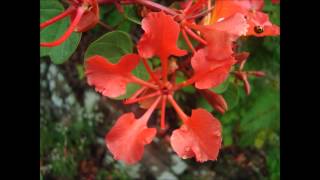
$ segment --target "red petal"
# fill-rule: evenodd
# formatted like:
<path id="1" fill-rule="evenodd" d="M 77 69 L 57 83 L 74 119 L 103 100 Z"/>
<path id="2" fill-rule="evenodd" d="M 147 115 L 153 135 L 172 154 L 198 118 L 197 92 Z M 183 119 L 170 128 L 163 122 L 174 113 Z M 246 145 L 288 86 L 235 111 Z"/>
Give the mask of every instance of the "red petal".
<path id="1" fill-rule="evenodd" d="M 81 4 L 83 4 L 85 3 L 90 5 L 91 7 L 90 11 L 86 11 L 82 17 L 80 21 L 76 27 L 75 30 L 77 32 L 85 32 L 93 28 L 99 21 L 99 6 L 97 0 L 86 0 Z M 72 22 L 76 15 L 75 13 L 74 13 L 72 14 L 71 15 L 71 20 Z"/>
<path id="2" fill-rule="evenodd" d="M 114 158 L 118 160 L 122 160 L 128 164 L 133 164 L 141 159 L 144 151 L 144 144 L 150 144 L 156 133 L 156 128 L 147 128 L 146 123 L 143 119 L 136 120 L 133 113 L 128 113 L 123 115 L 118 119 L 116 123 L 106 136 L 105 140 L 108 148 L 111 152 L 113 154 Z"/>
<path id="3" fill-rule="evenodd" d="M 264 5 L 264 0 L 216 0 L 215 3 L 214 7 L 215 7 L 213 12 L 212 17 L 211 23 L 217 22 L 220 19 L 229 17 L 235 14 L 236 13 L 241 13 L 245 15 L 250 11 L 257 11 L 262 10 L 262 9 Z"/>
<path id="4" fill-rule="evenodd" d="M 117 97 L 126 93 L 126 85 L 131 82 L 130 77 L 130 72 L 138 65 L 139 61 L 139 56 L 135 54 L 127 54 L 121 58 L 118 64 L 114 64 L 110 63 L 108 59 L 98 55 L 90 57 L 86 62 L 86 72 L 88 84 L 96 87 L 96 91 L 101 92 L 104 96 L 113 97 Z"/>
<path id="5" fill-rule="evenodd" d="M 232 47 L 232 42 L 234 41 L 242 35 L 246 34 L 248 27 L 248 25 L 244 15 L 237 13 L 236 14 L 222 21 L 218 22 L 213 25 L 209 26 L 205 26 L 201 32 L 202 32 L 208 44 L 207 46 L 210 53 L 209 56 L 210 59 L 214 59 L 219 60 L 224 59 L 232 55 L 233 54 Z"/>
<path id="6" fill-rule="evenodd" d="M 252 35 L 260 37 L 265 36 L 276 36 L 280 34 L 280 28 L 276 25 L 274 25 L 270 22 L 268 14 L 260 12 L 256 12 L 254 13 L 249 13 L 248 16 L 249 20 L 248 18 L 249 27 L 250 26 L 246 35 Z M 263 28 L 263 32 L 261 33 L 256 32 L 254 28 L 258 26 L 262 28 Z"/>
<path id="7" fill-rule="evenodd" d="M 197 161 L 202 162 L 209 160 L 216 160 L 220 149 L 222 140 L 221 135 L 221 125 L 219 121 L 214 117 L 210 113 L 203 109 L 197 109 L 192 111 L 191 118 L 187 120 L 185 124 L 178 129 L 174 131 L 171 137 L 171 145 L 173 149 L 180 157 L 185 158 L 195 157 Z"/>
<path id="8" fill-rule="evenodd" d="M 220 84 L 227 78 L 231 68 L 234 63 L 236 62 L 233 56 L 231 56 L 226 59 L 218 61 L 214 60 L 211 60 L 208 58 L 206 49 L 199 49 L 194 55 L 191 60 L 191 64 L 195 72 L 195 76 L 196 75 L 202 76 L 195 83 L 195 87 L 199 89 L 206 89 L 218 86 Z M 208 71 L 210 72 L 205 75 L 200 75 Z"/>
<path id="9" fill-rule="evenodd" d="M 179 24 L 174 21 L 172 17 L 162 12 L 152 12 L 147 15 L 142 21 L 142 28 L 145 32 L 141 38 L 137 46 L 140 55 L 145 58 L 150 58 L 157 55 L 161 59 L 167 59 L 170 55 L 181 56 L 186 55 L 187 51 L 179 49 L 177 46 L 177 42 L 179 35 L 180 29 Z"/>

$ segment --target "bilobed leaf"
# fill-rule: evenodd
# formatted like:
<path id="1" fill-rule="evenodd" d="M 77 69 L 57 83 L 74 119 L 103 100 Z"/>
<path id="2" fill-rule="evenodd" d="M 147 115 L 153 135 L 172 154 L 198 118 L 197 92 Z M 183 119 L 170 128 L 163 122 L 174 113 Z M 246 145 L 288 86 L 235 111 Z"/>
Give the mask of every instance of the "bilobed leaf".
<path id="1" fill-rule="evenodd" d="M 72 35 L 64 42 L 60 45 L 55 47 L 40 47 L 40 57 L 49 56 L 53 63 L 57 64 L 61 64 L 68 60 L 70 56 L 74 53 L 80 41 L 81 37 L 81 33 L 72 33 Z M 40 31 L 40 42 L 51 42 L 57 39 L 63 35 L 67 29 L 70 23 L 70 17 L 66 17 Z M 40 3 L 40 22 L 43 22 L 59 14 L 64 11 L 64 9 L 60 2 L 53 0 L 41 0 Z"/>
<path id="2" fill-rule="evenodd" d="M 85 60 L 94 55 L 99 55 L 105 57 L 113 63 L 118 63 L 118 62 L 123 55 L 134 52 L 133 51 L 133 45 L 132 41 L 130 37 L 126 32 L 120 31 L 115 31 L 107 33 L 92 43 L 90 45 L 87 50 L 85 54 Z M 132 71 L 134 75 L 144 80 L 148 80 L 149 79 L 149 75 L 145 69 L 142 62 L 140 62 L 138 66 Z M 140 88 L 140 86 L 132 83 L 129 83 L 126 90 L 126 94 L 115 99 L 122 99 L 127 98 L 131 95 L 138 89 Z"/>

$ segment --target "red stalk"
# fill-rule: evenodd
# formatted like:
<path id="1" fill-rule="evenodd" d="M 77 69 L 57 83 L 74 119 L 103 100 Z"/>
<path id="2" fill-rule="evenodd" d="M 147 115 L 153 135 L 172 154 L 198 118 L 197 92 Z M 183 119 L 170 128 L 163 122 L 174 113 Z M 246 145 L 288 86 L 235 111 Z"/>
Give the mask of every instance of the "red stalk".
<path id="1" fill-rule="evenodd" d="M 79 22 L 82 16 L 86 10 L 84 8 L 80 7 L 77 9 L 77 13 L 75 19 L 74 19 L 69 27 L 66 32 L 65 32 L 63 36 L 62 36 L 57 40 L 53 42 L 44 42 L 40 43 L 40 46 L 49 47 L 57 46 L 64 42 L 72 33 L 75 28 Z"/>
<path id="2" fill-rule="evenodd" d="M 194 48 L 187 35 L 184 28 L 181 29 L 182 33 L 182 34 L 187 44 L 194 54 L 196 52 Z"/>
<path id="3" fill-rule="evenodd" d="M 70 14 L 74 11 L 77 10 L 72 6 L 69 7 L 69 8 L 60 14 L 40 24 L 40 27 L 41 29 L 46 27 L 56 22 L 61 19 L 62 19 Z"/>
<path id="4" fill-rule="evenodd" d="M 158 78 L 155 76 L 154 71 L 153 73 L 145 58 L 142 58 L 142 61 L 147 71 L 151 77 L 159 86 L 160 87 L 162 88 L 163 86 L 160 82 Z"/>
<path id="5" fill-rule="evenodd" d="M 180 107 L 176 102 L 172 96 L 171 93 L 169 96 L 168 94 L 168 99 L 169 101 L 172 105 L 183 122 L 185 123 L 189 118 L 183 111 Z"/>
<path id="6" fill-rule="evenodd" d="M 144 100 L 151 98 L 155 96 L 157 96 L 161 94 L 161 92 L 159 91 L 152 93 L 145 96 L 144 96 L 138 98 L 128 99 L 123 102 L 125 104 L 130 104 L 138 102 Z"/>
<path id="7" fill-rule="evenodd" d="M 190 29 L 188 27 L 184 26 L 185 29 L 188 34 L 194 39 L 205 45 L 207 45 L 207 42 L 195 33 Z"/>
<path id="8" fill-rule="evenodd" d="M 136 77 L 137 76 L 132 75 L 128 77 L 130 78 L 130 80 L 140 85 L 145 86 L 150 88 L 155 89 L 157 90 L 158 88 L 157 86 L 151 83 L 145 81 Z"/>
<path id="9" fill-rule="evenodd" d="M 144 5 L 158 10 L 166 12 L 166 13 L 171 15 L 176 16 L 179 14 L 177 13 L 171 9 L 160 4 L 154 2 L 150 0 L 130 0 L 126 2 L 120 2 L 123 4 L 129 4 L 136 3 Z"/>
<path id="10" fill-rule="evenodd" d="M 189 16 L 185 18 L 186 20 L 193 19 L 203 16 L 207 15 L 209 13 L 213 10 L 211 9 L 214 9 L 214 7 L 212 7 L 208 9 L 195 15 Z"/>
<path id="11" fill-rule="evenodd" d="M 161 58 L 162 65 L 161 63 L 162 67 L 162 78 L 164 82 L 162 83 L 166 84 L 167 80 L 168 65 L 168 58 L 166 59 Z"/>
<path id="12" fill-rule="evenodd" d="M 161 120 L 160 125 L 161 123 L 161 129 L 165 129 L 165 111 L 166 105 L 167 95 L 163 95 L 165 96 L 162 96 L 162 100 L 161 113 Z"/>

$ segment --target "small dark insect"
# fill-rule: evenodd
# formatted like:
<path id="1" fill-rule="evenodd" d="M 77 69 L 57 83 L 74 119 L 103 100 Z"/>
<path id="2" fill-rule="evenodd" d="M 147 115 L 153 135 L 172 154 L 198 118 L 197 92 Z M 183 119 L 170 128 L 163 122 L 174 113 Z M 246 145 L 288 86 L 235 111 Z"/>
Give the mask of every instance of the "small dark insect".
<path id="1" fill-rule="evenodd" d="M 254 30 L 257 34 L 263 33 L 264 32 L 264 28 L 260 26 L 256 26 L 255 25 Z"/>

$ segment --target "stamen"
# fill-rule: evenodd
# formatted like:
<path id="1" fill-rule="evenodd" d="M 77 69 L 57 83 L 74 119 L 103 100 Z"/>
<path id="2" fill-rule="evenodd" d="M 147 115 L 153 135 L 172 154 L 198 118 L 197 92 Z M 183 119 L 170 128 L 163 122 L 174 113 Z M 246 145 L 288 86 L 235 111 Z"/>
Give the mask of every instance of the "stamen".
<path id="1" fill-rule="evenodd" d="M 161 129 L 165 129 L 165 111 L 166 105 L 167 95 L 163 95 L 162 98 L 161 114 L 161 123 L 160 121 L 161 125 Z"/>
<path id="2" fill-rule="evenodd" d="M 136 77 L 137 76 L 131 75 L 127 78 L 131 78 L 129 79 L 134 82 L 143 86 L 144 86 L 154 89 L 158 90 L 158 87 L 155 85 L 151 83 L 145 81 L 141 79 Z"/>
<path id="3" fill-rule="evenodd" d="M 53 42 L 46 42 L 40 43 L 40 46 L 49 47 L 57 46 L 64 42 L 72 33 L 75 28 L 79 22 L 81 18 L 85 11 L 86 10 L 81 7 L 80 6 L 77 10 L 77 13 L 75 18 L 67 30 L 64 34 L 63 36 L 62 36 L 57 40 Z"/>
<path id="4" fill-rule="evenodd" d="M 187 33 L 194 39 L 205 45 L 207 45 L 207 42 L 195 33 L 190 29 L 189 28 L 185 26 L 186 27 L 184 27 Z"/>
<path id="5" fill-rule="evenodd" d="M 187 44 L 194 54 L 196 52 L 194 48 L 187 35 L 184 28 L 181 29 L 182 33 L 182 34 Z"/>
<path id="6" fill-rule="evenodd" d="M 66 10 L 60 14 L 40 24 L 40 27 L 41 29 L 46 27 L 56 22 L 61 19 L 62 19 L 70 14 L 76 10 L 72 5 L 71 7 L 70 7 Z"/>
<path id="7" fill-rule="evenodd" d="M 147 71 L 153 80 L 154 81 L 160 86 L 158 87 L 161 87 L 162 89 L 163 86 L 160 82 L 158 78 L 155 76 L 154 71 L 153 73 L 145 58 L 142 58 L 142 61 Z"/>
<path id="8" fill-rule="evenodd" d="M 171 93 L 169 96 L 168 94 L 168 99 L 174 108 L 181 119 L 185 124 L 186 122 L 189 118 L 183 111 L 180 107 L 176 102 L 172 96 Z"/>
<path id="9" fill-rule="evenodd" d="M 162 93 L 159 91 L 152 93 L 145 96 L 140 97 L 138 98 L 128 99 L 123 101 L 124 104 L 130 104 L 134 103 L 148 99 L 152 98 L 152 97 L 160 95 Z"/>

